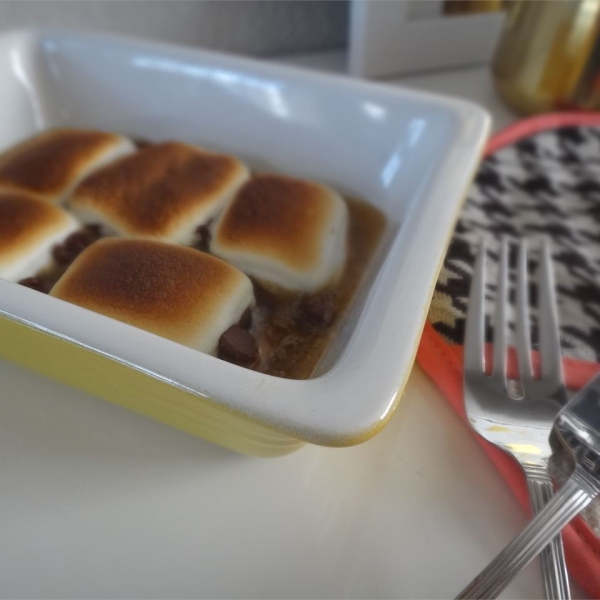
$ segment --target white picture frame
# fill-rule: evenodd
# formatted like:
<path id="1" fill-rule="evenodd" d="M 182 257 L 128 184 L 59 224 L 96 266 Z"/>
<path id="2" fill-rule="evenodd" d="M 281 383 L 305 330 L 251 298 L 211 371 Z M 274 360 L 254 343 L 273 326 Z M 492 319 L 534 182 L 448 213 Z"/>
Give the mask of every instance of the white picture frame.
<path id="1" fill-rule="evenodd" d="M 505 18 L 505 11 L 499 12 L 449 16 L 442 14 L 442 0 L 351 0 L 348 68 L 351 75 L 362 77 L 381 77 L 430 70 L 488 63 L 491 58 Z"/>

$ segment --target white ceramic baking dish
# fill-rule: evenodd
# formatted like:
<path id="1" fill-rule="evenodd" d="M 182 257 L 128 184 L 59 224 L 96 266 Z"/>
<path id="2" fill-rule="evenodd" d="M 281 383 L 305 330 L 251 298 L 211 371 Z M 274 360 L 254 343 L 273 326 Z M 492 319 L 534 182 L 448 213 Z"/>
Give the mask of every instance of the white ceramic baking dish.
<path id="1" fill-rule="evenodd" d="M 411 368 L 432 292 L 455 220 L 488 134 L 489 118 L 481 108 L 467 102 L 198 50 L 104 36 L 47 31 L 4 34 L 0 39 L 0 149 L 48 127 L 68 125 L 110 130 L 152 140 L 180 139 L 238 155 L 252 166 L 322 181 L 349 195 L 366 199 L 387 214 L 388 228 L 379 253 L 341 329 L 312 379 L 296 381 L 260 374 L 205 355 L 149 333 L 5 281 L 0 281 L 0 355 L 145 415 L 239 451 L 263 455 L 285 454 L 305 442 L 336 446 L 358 444 L 378 432 L 392 414 Z"/>

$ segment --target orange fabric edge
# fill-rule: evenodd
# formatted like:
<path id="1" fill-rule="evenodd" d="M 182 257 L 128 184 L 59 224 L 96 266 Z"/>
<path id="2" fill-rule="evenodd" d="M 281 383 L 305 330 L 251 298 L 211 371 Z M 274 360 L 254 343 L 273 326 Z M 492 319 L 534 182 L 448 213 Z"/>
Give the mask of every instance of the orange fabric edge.
<path id="1" fill-rule="evenodd" d="M 427 320 L 417 353 L 416 360 L 449 401 L 453 409 L 466 421 L 463 402 L 462 361 L 462 347 L 447 343 L 435 330 L 432 324 Z M 600 598 L 600 541 L 582 519 L 578 518 L 565 528 L 563 535 L 567 565 L 570 573 L 591 598 Z M 518 122 L 495 135 L 487 145 L 484 156 L 488 156 L 521 138 L 526 137 L 547 129 L 572 125 L 600 125 L 600 113 L 563 113 L 541 115 Z M 525 480 L 520 468 L 510 457 L 472 432 L 475 437 L 513 492 L 525 511 L 530 512 L 529 502 Z M 577 389 L 586 384 L 600 369 L 598 364 L 566 358 L 563 360 L 566 381 L 569 388 Z"/>
<path id="2" fill-rule="evenodd" d="M 524 137 L 527 137 L 544 130 L 568 126 L 581 125 L 595 125 L 600 124 L 600 114 L 596 112 L 575 112 L 571 113 L 552 113 L 544 114 L 522 120 L 505 128 L 496 134 L 489 140 L 483 155 L 488 156 Z"/>

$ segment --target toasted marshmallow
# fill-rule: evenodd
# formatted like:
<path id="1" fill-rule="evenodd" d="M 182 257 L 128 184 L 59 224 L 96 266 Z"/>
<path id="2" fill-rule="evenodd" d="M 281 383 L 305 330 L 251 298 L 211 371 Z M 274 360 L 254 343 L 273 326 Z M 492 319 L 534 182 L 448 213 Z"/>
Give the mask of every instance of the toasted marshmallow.
<path id="1" fill-rule="evenodd" d="M 57 129 L 43 133 L 16 146 L 0 157 L 0 187 L 28 192 L 56 204 L 63 204 L 75 186 L 84 178 L 95 170 L 108 164 L 114 160 L 135 151 L 135 145 L 128 139 L 119 135 L 97 131 L 74 129 Z"/>
<path id="2" fill-rule="evenodd" d="M 34 275 L 52 263 L 51 253 L 54 245 L 61 242 L 71 233 L 78 229 L 79 223 L 65 211 L 41 199 L 17 192 L 3 191 L 0 194 L 0 278 L 15 281 Z"/>
<path id="3" fill-rule="evenodd" d="M 233 156 L 215 154 L 183 143 L 167 142 L 145 147 L 133 156 L 122 159 L 89 177 L 74 191 L 70 204 L 74 212 L 85 222 L 100 223 L 106 231 L 122 236 L 166 241 L 188 245 L 195 241 L 197 228 L 205 224 L 221 212 L 249 176 L 248 168 Z"/>
<path id="4" fill-rule="evenodd" d="M 243 186 L 217 223 L 210 247 L 211 252 L 229 262 L 248 274 L 268 283 L 292 290 L 307 292 L 315 291 L 335 281 L 341 275 L 346 259 L 346 243 L 348 223 L 348 212 L 346 203 L 338 194 L 319 184 L 278 175 L 264 174 L 255 177 Z"/>
<path id="5" fill-rule="evenodd" d="M 239 322 L 244 312 L 254 304 L 253 286 L 247 276 L 237 269 L 217 258 L 194 249 L 155 241 L 105 238 L 88 247 L 72 264 L 49 293 L 53 296 L 140 328 L 206 353 L 215 354 L 220 336 L 231 326 Z"/>

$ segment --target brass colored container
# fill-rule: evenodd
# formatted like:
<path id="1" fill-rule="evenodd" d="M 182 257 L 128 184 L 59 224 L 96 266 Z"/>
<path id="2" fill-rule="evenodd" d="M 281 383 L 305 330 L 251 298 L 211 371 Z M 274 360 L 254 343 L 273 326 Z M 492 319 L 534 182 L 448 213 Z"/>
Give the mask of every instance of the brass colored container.
<path id="1" fill-rule="evenodd" d="M 455 15 L 476 14 L 500 11 L 503 7 L 503 0 L 445 0 L 443 4 L 443 13 L 446 15 Z"/>
<path id="2" fill-rule="evenodd" d="M 509 3 L 506 23 L 492 65 L 492 71 L 499 93 L 510 107 L 523 114 L 530 114 L 555 110 L 583 109 L 590 110 L 600 109 L 600 0 L 551 0 L 535 1 L 519 0 Z"/>

